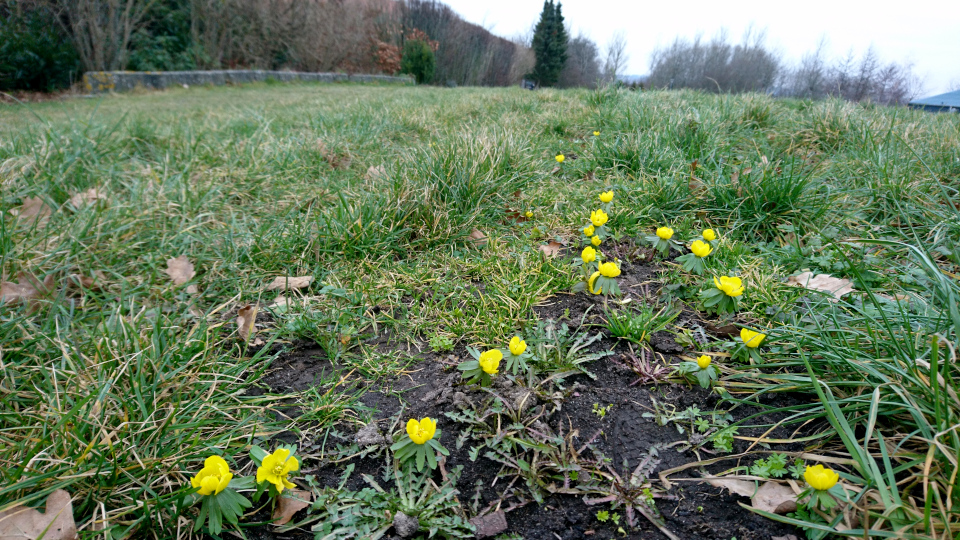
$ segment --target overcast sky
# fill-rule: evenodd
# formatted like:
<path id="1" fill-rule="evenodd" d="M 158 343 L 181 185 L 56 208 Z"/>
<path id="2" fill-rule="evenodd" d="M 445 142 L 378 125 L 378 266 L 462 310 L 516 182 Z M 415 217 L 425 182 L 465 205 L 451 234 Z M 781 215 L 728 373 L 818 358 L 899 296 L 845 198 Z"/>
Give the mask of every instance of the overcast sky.
<path id="1" fill-rule="evenodd" d="M 669 44 L 676 36 L 692 37 L 698 33 L 711 38 L 720 28 L 727 27 L 731 40 L 737 41 L 749 24 L 767 30 L 768 42 L 790 62 L 796 61 L 806 52 L 814 49 L 822 36 L 827 36 L 831 57 L 843 56 L 852 48 L 858 53 L 873 45 L 884 61 L 913 62 L 917 74 L 924 79 L 925 95 L 946 92 L 951 82 L 960 82 L 960 0 L 928 0 L 921 2 L 874 2 L 843 0 L 802 0 L 795 2 L 764 0 L 701 0 L 664 2 L 629 0 L 565 0 L 562 13 L 575 34 L 581 30 L 603 48 L 611 35 L 618 31 L 626 32 L 630 57 L 628 74 L 646 74 L 649 70 L 650 53 L 659 45 Z M 538 18 L 544 0 L 443 0 L 467 20 L 482 25 L 505 38 L 528 32 Z"/>

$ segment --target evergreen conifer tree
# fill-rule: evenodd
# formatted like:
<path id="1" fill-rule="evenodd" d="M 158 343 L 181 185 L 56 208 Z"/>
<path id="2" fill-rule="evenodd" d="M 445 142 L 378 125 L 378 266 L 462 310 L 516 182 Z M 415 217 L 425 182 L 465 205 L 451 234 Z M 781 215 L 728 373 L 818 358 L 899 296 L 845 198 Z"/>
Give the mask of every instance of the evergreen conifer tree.
<path id="1" fill-rule="evenodd" d="M 563 24 L 563 19 L 560 2 L 554 5 L 553 0 L 546 0 L 538 23 L 535 28 L 532 47 L 534 51 L 536 62 L 533 72 L 526 76 L 540 86 L 553 86 L 557 81 L 567 59 L 567 34 Z"/>

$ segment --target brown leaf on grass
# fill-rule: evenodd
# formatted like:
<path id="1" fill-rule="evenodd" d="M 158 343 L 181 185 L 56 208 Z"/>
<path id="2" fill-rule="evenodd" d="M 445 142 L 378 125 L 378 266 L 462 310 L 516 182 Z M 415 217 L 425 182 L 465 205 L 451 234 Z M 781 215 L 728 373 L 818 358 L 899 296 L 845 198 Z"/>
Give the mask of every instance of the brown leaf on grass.
<path id="1" fill-rule="evenodd" d="M 734 324 L 728 324 L 720 326 L 717 326 L 707 321 L 704 326 L 706 330 L 715 335 L 722 336 L 727 336 L 727 337 L 739 335 L 741 329 Z"/>
<path id="2" fill-rule="evenodd" d="M 545 256 L 550 257 L 554 257 L 560 254 L 563 247 L 562 244 L 556 241 L 550 241 L 548 244 L 539 246 L 539 250 L 544 253 Z"/>
<path id="3" fill-rule="evenodd" d="M 256 305 L 248 304 L 238 310 L 237 324 L 238 328 L 238 332 L 241 338 L 245 342 L 247 342 L 251 336 L 256 334 L 255 329 L 255 325 L 258 308 Z"/>
<path id="4" fill-rule="evenodd" d="M 506 216 L 509 220 L 513 220 L 518 223 L 525 222 L 529 220 L 524 213 L 517 210 L 514 210 L 507 207 Z"/>
<path id="5" fill-rule="evenodd" d="M 756 494 L 752 497 L 751 502 L 752 506 L 756 509 L 782 515 L 797 510 L 797 497 L 793 490 L 787 485 L 781 484 L 776 482 L 768 481 L 761 485 Z"/>
<path id="6" fill-rule="evenodd" d="M 313 282 L 314 276 L 282 277 L 277 277 L 264 288 L 265 291 L 282 290 L 290 290 L 306 288 Z"/>
<path id="7" fill-rule="evenodd" d="M 52 210 L 41 197 L 27 197 L 24 201 L 21 207 L 15 211 L 19 220 L 29 225 L 45 222 L 52 214 Z"/>
<path id="8" fill-rule="evenodd" d="M 0 538 L 7 540 L 36 540 L 42 538 L 46 540 L 72 540 L 77 538 L 77 530 L 73 516 L 71 496 L 66 490 L 58 489 L 49 495 L 46 500 L 45 509 L 42 513 L 34 509 L 22 505 L 18 505 L 0 512 Z"/>
<path id="9" fill-rule="evenodd" d="M 811 272 L 807 271 L 797 275 L 789 277 L 787 281 L 788 285 L 803 287 L 807 289 L 825 292 L 833 296 L 830 301 L 834 302 L 838 301 L 841 297 L 855 290 L 854 289 L 850 280 L 838 278 L 825 274 L 819 274 L 815 275 Z"/>
<path id="10" fill-rule="evenodd" d="M 386 168 L 382 165 L 378 166 L 370 166 L 364 176 L 364 180 L 369 181 L 376 180 L 382 178 L 386 176 Z"/>
<path id="11" fill-rule="evenodd" d="M 33 275 L 21 271 L 17 276 L 17 283 L 4 281 L 0 285 L 0 304 L 7 304 L 14 305 L 23 302 L 31 302 L 43 297 L 51 294 L 55 289 L 55 277 L 51 274 L 46 276 L 42 283 Z"/>
<path id="12" fill-rule="evenodd" d="M 106 280 L 106 276 L 98 270 L 94 272 L 94 277 L 81 274 L 70 274 L 66 279 L 64 285 L 64 289 L 71 292 L 78 290 L 100 290 L 103 284 Z"/>
<path id="13" fill-rule="evenodd" d="M 310 506 L 312 498 L 312 492 L 303 490 L 290 489 L 284 491 L 283 496 L 279 498 L 278 504 L 273 513 L 274 525 L 278 526 L 287 524 L 297 512 Z"/>
<path id="14" fill-rule="evenodd" d="M 190 281 L 196 275 L 193 264 L 189 260 L 186 255 L 182 255 L 176 258 L 167 259 L 167 268 L 164 272 L 172 279 L 175 285 L 180 286 Z M 186 290 L 190 294 L 195 294 L 198 290 L 196 285 L 189 285 Z"/>
<path id="15" fill-rule="evenodd" d="M 95 204 L 100 200 L 106 200 L 107 198 L 106 194 L 95 187 L 83 192 L 74 194 L 69 201 L 73 207 L 78 209 L 86 204 Z"/>
<path id="16" fill-rule="evenodd" d="M 484 247 L 487 243 L 487 236 L 482 232 L 478 229 L 474 229 L 469 236 L 473 243 L 479 247 Z"/>
<path id="17" fill-rule="evenodd" d="M 351 164 L 351 160 L 349 156 L 339 152 L 331 151 L 327 145 L 322 140 L 318 139 L 317 142 L 317 149 L 323 158 L 331 167 L 336 169 L 347 168 Z"/>

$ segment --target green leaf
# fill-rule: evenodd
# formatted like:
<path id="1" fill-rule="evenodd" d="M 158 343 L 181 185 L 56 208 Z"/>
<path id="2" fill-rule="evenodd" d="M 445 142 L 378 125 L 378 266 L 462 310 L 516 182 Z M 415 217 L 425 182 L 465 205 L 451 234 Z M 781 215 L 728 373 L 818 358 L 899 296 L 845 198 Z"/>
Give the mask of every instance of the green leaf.
<path id="1" fill-rule="evenodd" d="M 270 454 L 258 446 L 252 446 L 250 449 L 249 454 L 251 458 L 258 467 L 262 465 L 262 460 Z"/>

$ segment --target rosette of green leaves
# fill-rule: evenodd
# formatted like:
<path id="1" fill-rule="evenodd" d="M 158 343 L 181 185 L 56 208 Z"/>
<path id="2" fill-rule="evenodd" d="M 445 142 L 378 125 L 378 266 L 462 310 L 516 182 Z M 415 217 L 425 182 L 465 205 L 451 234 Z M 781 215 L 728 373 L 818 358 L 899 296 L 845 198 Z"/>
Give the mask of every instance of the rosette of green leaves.
<path id="1" fill-rule="evenodd" d="M 222 531 L 224 522 L 236 527 L 245 509 L 252 507 L 252 503 L 236 490 L 252 489 L 254 485 L 254 478 L 250 477 L 232 478 L 225 490 L 217 494 L 203 495 L 196 493 L 189 495 L 194 498 L 191 504 L 195 504 L 198 499 L 202 502 L 199 514 L 195 521 L 194 531 L 199 531 L 205 524 L 209 532 L 214 535 L 219 535 Z"/>
<path id="2" fill-rule="evenodd" d="M 710 388 L 718 379 L 719 375 L 719 371 L 712 363 L 705 368 L 701 368 L 696 361 L 685 361 L 678 366 L 677 371 L 686 378 L 693 377 L 696 379 L 702 388 Z"/>
<path id="3" fill-rule="evenodd" d="M 739 306 L 740 297 L 731 297 L 715 286 L 711 286 L 700 293 L 700 297 L 703 302 L 705 311 L 720 314 L 730 314 L 734 313 L 738 310 Z"/>
<path id="4" fill-rule="evenodd" d="M 418 472 L 422 472 L 425 466 L 434 471 L 438 466 L 437 453 L 448 457 L 449 451 L 440 443 L 441 429 L 436 427 L 434 436 L 423 444 L 416 444 L 407 433 L 403 433 L 390 448 L 394 453 L 394 457 L 404 468 L 415 467 Z"/>
<path id="5" fill-rule="evenodd" d="M 685 271 L 693 273 L 697 275 L 701 275 L 706 271 L 705 259 L 698 256 L 693 253 L 687 253 L 687 254 L 680 256 L 675 259 L 676 262 L 681 263 L 682 267 Z"/>
<path id="6" fill-rule="evenodd" d="M 511 374 L 516 375 L 520 372 L 525 373 L 529 372 L 531 368 L 526 362 L 534 357 L 529 351 L 529 349 L 520 355 L 515 355 L 507 348 L 501 350 L 505 364 L 505 370 L 510 372 Z"/>
<path id="7" fill-rule="evenodd" d="M 492 381 L 492 376 L 484 371 L 480 366 L 479 362 L 480 356 L 480 351 L 471 347 L 466 347 L 469 353 L 474 359 L 460 363 L 456 369 L 463 372 L 462 376 L 463 380 L 469 384 L 479 383 L 480 385 L 485 387 L 490 385 Z"/>

